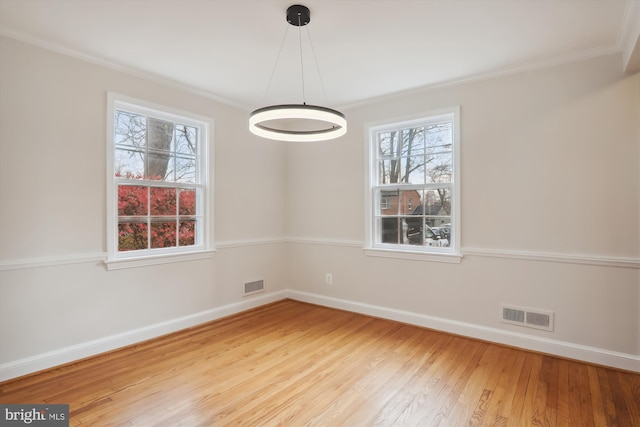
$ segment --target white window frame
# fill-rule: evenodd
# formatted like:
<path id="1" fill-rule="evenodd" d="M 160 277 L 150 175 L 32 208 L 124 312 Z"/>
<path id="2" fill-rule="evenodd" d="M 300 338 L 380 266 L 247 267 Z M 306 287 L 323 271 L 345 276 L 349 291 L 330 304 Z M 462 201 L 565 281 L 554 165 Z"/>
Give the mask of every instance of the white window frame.
<path id="1" fill-rule="evenodd" d="M 211 174 L 209 168 L 213 163 L 211 156 L 212 151 L 213 119 L 165 106 L 111 92 L 107 92 L 107 168 L 107 190 L 107 222 L 106 226 L 107 256 L 105 263 L 108 270 L 136 267 L 207 258 L 211 257 L 215 251 L 212 245 L 213 208 L 212 204 L 213 196 Z M 116 110 L 121 110 L 196 127 L 199 129 L 199 140 L 197 156 L 197 186 L 202 190 L 198 202 L 196 216 L 200 218 L 197 229 L 196 245 L 181 247 L 163 248 L 118 252 L 118 221 L 117 188 L 118 180 L 115 176 L 114 152 L 115 148 L 114 133 L 114 115 Z M 159 186 L 163 186 L 162 181 L 158 181 Z M 178 188 L 180 184 L 170 186 Z"/>
<path id="2" fill-rule="evenodd" d="M 365 199 L 365 244 L 364 251 L 366 255 L 389 258 L 456 263 L 460 263 L 462 258 L 461 248 L 460 171 L 460 106 L 453 107 L 387 121 L 365 124 L 365 131 L 366 145 L 365 156 L 367 172 Z M 377 242 L 377 230 L 375 218 L 377 210 L 375 192 L 379 187 L 378 183 L 377 140 L 376 135 L 380 132 L 409 128 L 442 121 L 444 119 L 453 121 L 453 173 L 451 187 L 452 194 L 451 207 L 451 225 L 453 237 L 449 247 L 438 247 L 405 245 L 384 243 Z M 414 184 L 401 185 L 409 190 L 415 188 Z"/>

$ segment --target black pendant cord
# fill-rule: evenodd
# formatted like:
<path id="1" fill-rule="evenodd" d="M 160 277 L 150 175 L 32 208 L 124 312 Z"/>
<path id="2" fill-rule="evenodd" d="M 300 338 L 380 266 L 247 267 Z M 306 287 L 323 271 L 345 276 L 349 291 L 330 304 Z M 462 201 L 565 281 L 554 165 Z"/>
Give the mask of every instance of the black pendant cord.
<path id="1" fill-rule="evenodd" d="M 263 103 L 266 103 L 267 99 L 275 74 L 284 45 L 289 28 L 289 26 L 287 26 L 284 33 L 280 46 L 276 60 L 272 70 L 268 84 L 263 99 Z"/>
<path id="2" fill-rule="evenodd" d="M 310 32 L 309 27 L 310 26 L 306 26 L 307 34 L 314 62 L 316 67 L 316 71 L 318 76 L 321 88 L 325 103 L 328 103 L 328 99 L 320 70 L 315 51 Z"/>
<path id="3" fill-rule="evenodd" d="M 298 14 L 299 41 L 300 60 L 301 68 L 301 79 L 302 93 L 302 97 L 303 105 L 306 105 L 305 87 L 304 80 L 304 66 L 302 46 L 302 42 L 301 29 L 302 25 L 301 18 L 301 14 Z"/>

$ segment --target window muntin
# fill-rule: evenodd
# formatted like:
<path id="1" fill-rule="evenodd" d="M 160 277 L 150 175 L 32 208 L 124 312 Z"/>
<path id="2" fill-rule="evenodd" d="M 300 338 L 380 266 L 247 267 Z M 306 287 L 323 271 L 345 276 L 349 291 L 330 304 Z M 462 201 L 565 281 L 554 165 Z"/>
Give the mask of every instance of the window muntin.
<path id="1" fill-rule="evenodd" d="M 207 211 L 206 206 L 208 124 L 205 120 L 167 112 L 161 109 L 117 99 L 112 100 L 112 118 L 110 133 L 110 180 L 112 188 L 109 203 L 110 218 L 108 254 L 110 260 L 188 253 L 206 250 Z"/>
<path id="2" fill-rule="evenodd" d="M 456 181 L 457 135 L 457 109 L 447 113 L 410 121 L 379 126 L 370 128 L 370 160 L 371 222 L 369 247 L 391 250 L 457 254 L 459 243 L 457 232 L 457 185 Z"/>

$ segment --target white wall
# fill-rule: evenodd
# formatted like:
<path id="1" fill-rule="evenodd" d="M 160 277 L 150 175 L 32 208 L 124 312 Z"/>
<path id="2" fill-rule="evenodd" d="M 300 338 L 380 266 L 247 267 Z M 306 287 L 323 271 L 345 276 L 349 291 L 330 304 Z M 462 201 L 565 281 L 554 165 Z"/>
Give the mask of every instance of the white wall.
<path id="1" fill-rule="evenodd" d="M 465 334 L 566 355 L 598 361 L 640 370 L 640 124 L 640 75 L 621 75 L 618 55 L 389 98 L 347 110 L 350 132 L 338 141 L 299 145 L 259 140 L 247 132 L 246 112 L 174 86 L 59 54 L 7 38 L 0 38 L 0 380 L 214 318 L 286 296 L 386 316 Z M 216 254 L 210 259 L 106 272 L 102 260 L 105 254 L 105 123 L 107 90 L 207 116 L 215 120 L 214 181 Z M 457 105 L 462 109 L 462 244 L 466 254 L 460 265 L 366 257 L 364 253 L 364 124 Z M 498 323 L 498 304 L 505 303 L 556 311 L 556 328 L 552 333 Z M 240 297 L 242 282 L 265 278 L 267 293 L 247 298 Z M 334 274 L 333 286 L 323 284 L 327 271 Z"/>
<path id="2" fill-rule="evenodd" d="M 290 287 L 314 296 L 307 299 L 342 306 L 366 304 L 369 310 L 385 307 L 388 315 L 405 310 L 435 327 L 448 326 L 454 331 L 520 345 L 524 333 L 534 342 L 550 344 L 545 349 L 590 347 L 590 351 L 626 360 L 622 365 L 640 370 L 640 231 L 639 138 L 640 122 L 640 75 L 623 75 L 619 54 L 515 74 L 387 98 L 348 110 L 349 134 L 341 140 L 322 144 L 290 146 L 288 153 L 289 218 L 287 232 L 295 247 L 289 248 Z M 460 265 L 366 257 L 361 249 L 364 235 L 365 124 L 458 105 L 461 109 L 462 215 L 462 247 L 466 255 Z M 555 331 L 549 332 L 508 325 L 497 321 L 500 302 L 555 311 Z M 323 284 L 326 271 L 334 274 L 334 285 Z"/>
<path id="3" fill-rule="evenodd" d="M 285 288 L 283 256 L 285 188 L 284 145 L 258 139 L 248 132 L 245 112 L 199 95 L 6 38 L 0 38 L 0 268 L 0 366 L 6 377 L 67 359 L 52 357 L 58 352 L 80 356 L 196 322 L 270 300 L 269 295 L 278 295 Z M 212 118 L 215 123 L 214 143 L 215 239 L 220 248 L 210 259 L 107 272 L 102 262 L 106 249 L 105 195 L 106 191 L 106 96 L 107 90 Z M 264 278 L 267 293 L 242 298 L 242 283 Z M 261 244 L 248 246 L 247 239 Z"/>

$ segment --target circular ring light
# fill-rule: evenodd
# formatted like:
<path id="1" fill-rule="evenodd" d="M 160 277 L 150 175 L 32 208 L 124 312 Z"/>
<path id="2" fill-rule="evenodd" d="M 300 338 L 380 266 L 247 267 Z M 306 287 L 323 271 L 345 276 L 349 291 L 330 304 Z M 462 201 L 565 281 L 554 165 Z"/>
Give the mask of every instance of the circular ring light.
<path id="1" fill-rule="evenodd" d="M 260 108 L 251 113 L 249 121 L 250 131 L 256 135 L 266 138 L 275 140 L 301 142 L 308 142 L 330 140 L 344 135 L 347 130 L 347 123 L 344 115 L 336 110 L 324 107 L 302 104 L 285 104 Z M 287 129 L 285 121 L 291 123 L 291 120 L 304 120 L 316 122 L 319 126 L 311 130 L 295 130 Z"/>
<path id="2" fill-rule="evenodd" d="M 311 105 L 307 105 L 304 98 L 304 77 L 302 55 L 302 42 L 299 36 L 302 85 L 302 104 L 287 104 L 270 106 L 258 109 L 252 112 L 249 119 L 249 128 L 252 133 L 261 137 L 275 140 L 301 142 L 321 141 L 333 139 L 344 135 L 348 129 L 345 117 L 342 113 L 329 108 Z M 304 5 L 292 5 L 287 9 L 286 20 L 291 25 L 299 27 L 299 35 L 301 27 L 310 23 L 310 10 Z"/>

